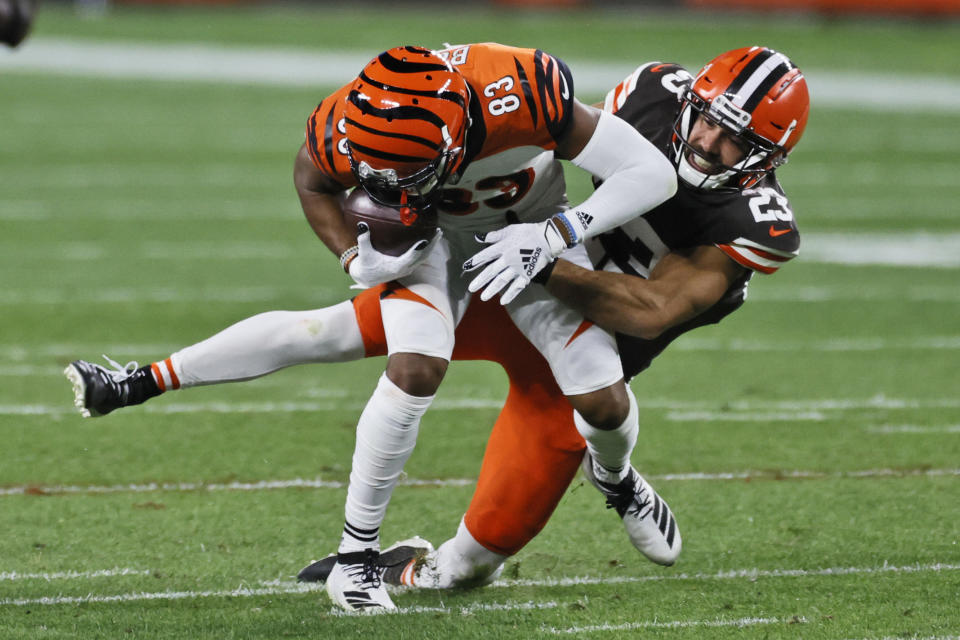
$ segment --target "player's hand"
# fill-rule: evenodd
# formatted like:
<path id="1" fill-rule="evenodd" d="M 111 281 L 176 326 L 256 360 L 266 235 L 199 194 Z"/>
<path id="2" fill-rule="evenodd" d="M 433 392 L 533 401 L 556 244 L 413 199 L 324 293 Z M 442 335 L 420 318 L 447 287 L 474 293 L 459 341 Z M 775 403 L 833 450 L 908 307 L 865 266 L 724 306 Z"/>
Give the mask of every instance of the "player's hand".
<path id="1" fill-rule="evenodd" d="M 357 245 L 358 249 L 357 257 L 349 263 L 349 274 L 356 283 L 364 288 L 368 288 L 384 282 L 398 279 L 408 275 L 427 257 L 442 235 L 439 227 L 430 241 L 422 240 L 414 245 L 403 254 L 395 257 L 378 252 L 371 244 L 370 231 L 366 224 L 360 223 L 358 229 Z"/>
<path id="2" fill-rule="evenodd" d="M 481 300 L 487 301 L 502 290 L 501 304 L 507 305 L 528 285 L 535 276 L 567 248 L 563 238 L 552 221 L 515 224 L 476 237 L 481 242 L 493 243 L 477 253 L 463 264 L 464 271 L 471 271 L 487 265 L 469 284 L 468 288 L 471 293 L 483 289 Z"/>

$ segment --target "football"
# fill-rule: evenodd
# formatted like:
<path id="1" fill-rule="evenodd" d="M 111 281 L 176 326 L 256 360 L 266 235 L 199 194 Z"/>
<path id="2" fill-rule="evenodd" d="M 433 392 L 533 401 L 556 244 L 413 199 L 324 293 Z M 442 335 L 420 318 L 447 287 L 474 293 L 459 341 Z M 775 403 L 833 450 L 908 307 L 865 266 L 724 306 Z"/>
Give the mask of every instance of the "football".
<path id="1" fill-rule="evenodd" d="M 436 211 L 419 212 L 413 223 L 408 225 L 403 223 L 399 210 L 375 203 L 361 188 L 356 188 L 341 201 L 345 222 L 354 229 L 358 223 L 363 222 L 370 228 L 371 244 L 378 252 L 392 256 L 402 255 L 412 246 L 422 240 L 430 240 L 434 235 L 437 225 Z"/>

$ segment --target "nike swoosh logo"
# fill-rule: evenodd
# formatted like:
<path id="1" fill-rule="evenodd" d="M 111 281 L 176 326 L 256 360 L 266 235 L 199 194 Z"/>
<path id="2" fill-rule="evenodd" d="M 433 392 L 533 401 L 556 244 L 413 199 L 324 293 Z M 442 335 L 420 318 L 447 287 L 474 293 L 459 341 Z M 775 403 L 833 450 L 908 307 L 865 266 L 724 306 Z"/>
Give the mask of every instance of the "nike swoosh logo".
<path id="1" fill-rule="evenodd" d="M 778 237 L 785 234 L 789 233 L 793 230 L 789 228 L 785 229 L 776 229 L 772 224 L 769 228 L 769 235 L 772 237 Z"/>

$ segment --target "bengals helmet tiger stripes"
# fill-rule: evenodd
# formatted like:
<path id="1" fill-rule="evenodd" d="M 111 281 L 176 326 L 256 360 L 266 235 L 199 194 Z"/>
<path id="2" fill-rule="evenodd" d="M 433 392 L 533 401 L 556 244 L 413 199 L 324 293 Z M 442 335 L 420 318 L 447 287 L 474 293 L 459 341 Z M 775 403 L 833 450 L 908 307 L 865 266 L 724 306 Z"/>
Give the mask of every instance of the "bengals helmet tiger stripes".
<path id="1" fill-rule="evenodd" d="M 460 168 L 464 158 L 466 133 L 470 123 L 469 114 L 470 91 L 464 77 L 445 61 L 426 48 L 404 46 L 388 50 L 369 62 L 352 85 L 347 97 L 344 118 L 348 155 L 352 172 L 361 186 L 375 202 L 407 212 L 428 208 L 448 178 Z"/>
<path id="2" fill-rule="evenodd" d="M 785 162 L 789 153 L 802 136 L 808 117 L 810 102 L 806 81 L 800 70 L 784 55 L 768 48 L 755 46 L 737 49 L 721 54 L 704 66 L 681 97 L 682 105 L 674 127 L 674 152 L 680 178 L 695 187 L 703 189 L 742 189 L 754 186 L 766 175 Z M 743 140 L 746 151 L 743 159 L 733 166 L 720 165 L 713 173 L 707 174 L 697 169 L 688 159 L 690 153 L 703 157 L 687 140 L 697 117 L 705 117 L 722 126 Z"/>

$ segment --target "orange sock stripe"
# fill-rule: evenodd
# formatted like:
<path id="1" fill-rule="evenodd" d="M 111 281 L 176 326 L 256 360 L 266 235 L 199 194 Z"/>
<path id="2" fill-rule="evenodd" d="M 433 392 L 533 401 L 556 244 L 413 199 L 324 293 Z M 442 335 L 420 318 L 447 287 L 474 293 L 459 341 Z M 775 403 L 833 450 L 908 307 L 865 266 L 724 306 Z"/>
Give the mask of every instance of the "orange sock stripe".
<path id="1" fill-rule="evenodd" d="M 166 366 L 170 376 L 172 389 L 180 389 L 180 382 L 175 372 L 170 357 L 164 360 L 165 367 Z"/>
<path id="2" fill-rule="evenodd" d="M 155 381 L 157 385 L 161 392 L 165 392 L 166 388 L 164 380 L 160 370 L 157 363 L 151 363 L 151 371 L 153 375 Z"/>

